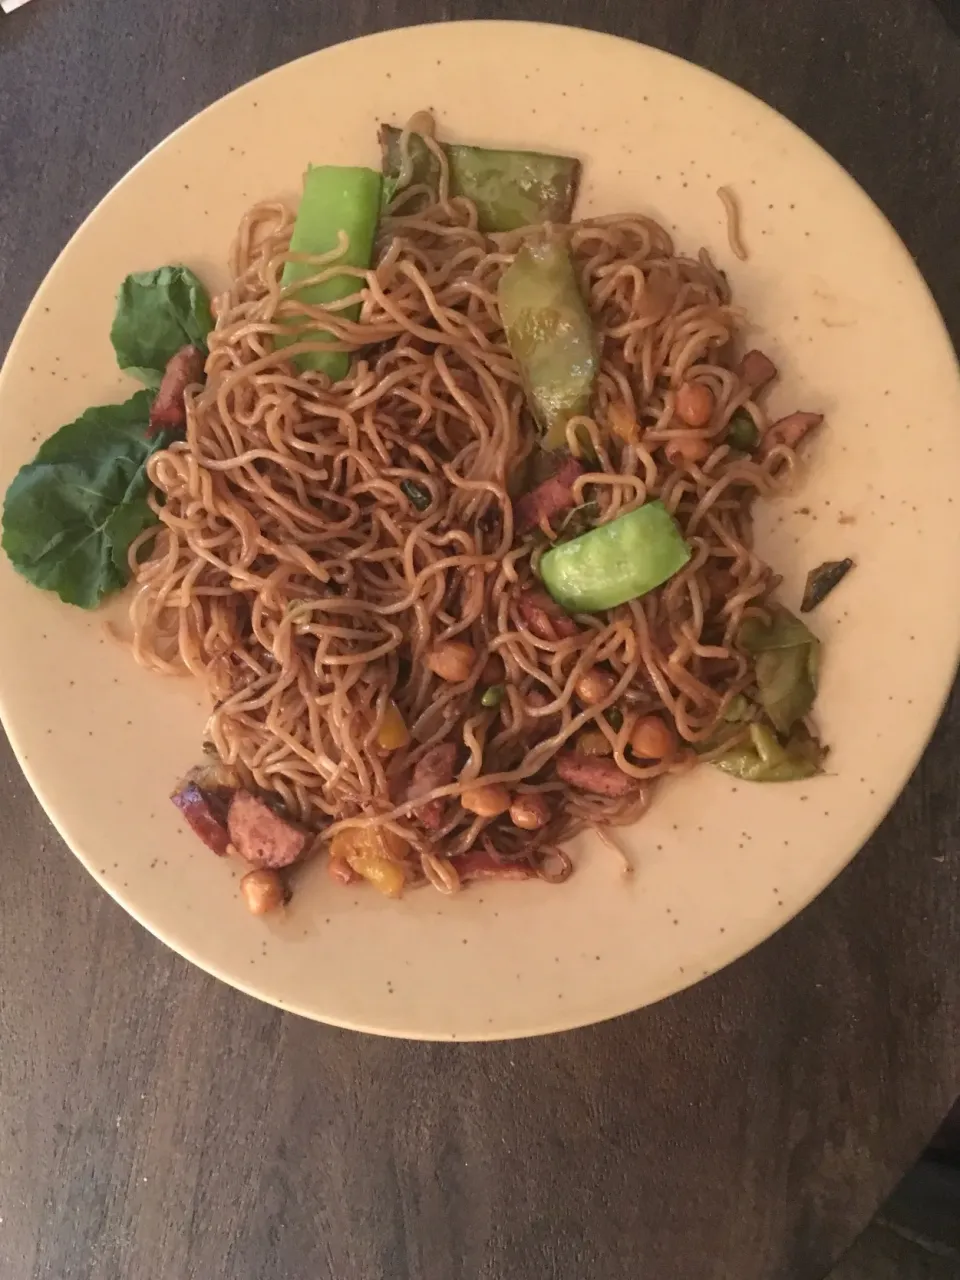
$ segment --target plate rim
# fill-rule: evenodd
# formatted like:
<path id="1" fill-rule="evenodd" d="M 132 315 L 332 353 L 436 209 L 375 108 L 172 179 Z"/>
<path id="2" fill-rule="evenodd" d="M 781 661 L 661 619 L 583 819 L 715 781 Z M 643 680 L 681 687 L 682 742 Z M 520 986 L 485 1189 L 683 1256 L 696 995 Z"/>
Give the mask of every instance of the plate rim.
<path id="1" fill-rule="evenodd" d="M 666 979 L 661 990 L 639 1005 L 633 1003 L 590 1017 L 531 1018 L 532 1025 L 471 1034 L 402 1030 L 324 1014 L 297 1001 L 283 1001 L 244 980 L 240 973 L 198 956 L 191 946 L 171 941 L 165 929 L 154 924 L 109 878 L 100 876 L 92 858 L 78 852 L 66 834 L 57 807 L 47 802 L 45 785 L 31 758 L 26 760 L 18 729 L 9 719 L 4 679 L 0 676 L 0 718 L 17 761 L 37 799 L 62 840 L 88 873 L 132 918 L 166 946 L 208 974 L 251 997 L 309 1019 L 350 1030 L 400 1039 L 485 1042 L 554 1034 L 600 1023 L 652 1006 L 703 981 L 749 954 L 803 912 L 856 858 L 889 817 L 930 745 L 954 686 L 960 664 L 960 626 L 953 636 L 953 661 L 932 716 L 925 716 L 922 743 L 903 763 L 896 787 L 866 823 L 864 833 L 848 855 L 807 893 L 793 897 L 786 914 L 755 931 L 752 943 L 722 955 L 706 973 L 691 974 L 682 982 Z M 885 230 L 904 269 L 921 284 L 925 300 L 950 354 L 960 386 L 960 360 L 930 286 L 891 221 L 859 182 L 821 144 L 787 116 L 739 84 L 706 67 L 664 49 L 612 33 L 558 23 L 520 19 L 458 19 L 450 22 L 406 23 L 312 50 L 248 79 L 201 108 L 153 145 L 102 195 L 56 254 L 18 323 L 0 368 L 0 401 L 8 370 L 18 362 L 20 345 L 31 322 L 44 303 L 51 277 L 107 201 L 138 174 L 155 153 L 168 147 L 195 122 L 256 85 L 288 74 L 293 66 L 319 59 L 341 48 L 388 42 L 400 32 L 445 30 L 454 39 L 467 38 L 471 29 L 502 30 L 505 37 L 520 27 L 543 33 L 560 31 L 592 42 L 616 44 L 695 72 L 747 102 L 768 119 L 786 126 L 841 178 Z"/>

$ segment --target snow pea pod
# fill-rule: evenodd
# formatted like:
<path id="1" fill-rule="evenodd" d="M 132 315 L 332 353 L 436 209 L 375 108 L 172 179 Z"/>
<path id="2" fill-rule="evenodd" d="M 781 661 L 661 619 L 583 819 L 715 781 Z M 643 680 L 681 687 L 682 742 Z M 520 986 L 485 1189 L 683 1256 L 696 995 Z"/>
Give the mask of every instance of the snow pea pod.
<path id="1" fill-rule="evenodd" d="M 584 534 L 556 546 L 542 556 L 539 566 L 542 580 L 553 599 L 569 612 L 596 612 L 612 608 L 645 594 L 670 578 L 690 559 L 691 552 L 672 516 L 660 501 L 652 501 Z"/>
<path id="2" fill-rule="evenodd" d="M 542 244 L 522 247 L 500 281 L 498 295 L 501 316 L 512 354 L 519 367 L 528 401 L 542 432 L 541 446 L 549 450 L 564 446 L 568 420 L 588 409 L 599 365 L 598 343 L 593 324 L 584 302 L 574 268 L 565 246 L 550 240 Z"/>
<path id="3" fill-rule="evenodd" d="M 544 222 L 565 223 L 570 221 L 580 181 L 582 165 L 574 158 L 526 151 L 495 150 L 465 145 L 450 144 L 442 146 L 449 163 L 451 195 L 469 198 L 477 207 L 480 230 L 489 233 L 505 232 Z M 419 134 L 409 134 L 407 174 L 402 174 L 404 156 L 401 147 L 402 129 L 384 124 L 380 131 L 385 203 L 392 201 L 402 176 L 405 185 L 423 185 L 436 192 L 439 185 L 440 163 Z"/>

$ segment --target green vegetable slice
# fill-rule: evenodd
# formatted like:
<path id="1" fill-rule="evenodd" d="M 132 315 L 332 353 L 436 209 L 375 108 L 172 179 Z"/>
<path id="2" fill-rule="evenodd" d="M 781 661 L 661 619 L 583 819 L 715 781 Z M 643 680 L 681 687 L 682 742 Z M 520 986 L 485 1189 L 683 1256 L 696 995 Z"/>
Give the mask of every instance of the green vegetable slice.
<path id="1" fill-rule="evenodd" d="M 582 167 L 574 158 L 524 151 L 495 150 L 463 145 L 445 145 L 443 149 L 449 161 L 451 195 L 467 197 L 477 206 L 480 229 L 487 233 L 504 232 L 543 222 L 565 223 L 570 221 L 578 191 Z M 403 159 L 400 145 L 402 129 L 385 124 L 380 131 L 385 203 L 390 203 L 398 191 Z M 410 168 L 408 185 L 424 185 L 435 193 L 439 188 L 440 164 L 419 135 L 411 134 L 409 141 Z"/>
<path id="2" fill-rule="evenodd" d="M 341 232 L 349 238 L 347 250 L 338 261 L 344 266 L 365 269 L 370 268 L 379 214 L 382 179 L 379 173 L 367 168 L 311 166 L 305 176 L 303 194 L 290 244 L 291 253 L 319 256 L 336 251 Z M 359 292 L 363 284 L 354 274 L 343 274 L 303 288 L 296 292 L 297 301 L 313 306 L 329 306 Z M 336 382 L 346 376 L 350 366 L 350 353 L 330 350 L 314 350 L 296 355 L 293 360 L 301 370 L 319 370 Z M 278 347 L 297 342 L 335 343 L 337 339 L 328 331 L 301 327 L 304 323 L 290 321 L 290 334 L 277 337 Z M 289 287 L 318 273 L 316 267 L 308 263 L 290 261 L 284 267 L 282 284 Z M 359 314 L 359 302 L 337 312 L 347 318 L 356 319 Z"/>
<path id="3" fill-rule="evenodd" d="M 762 707 L 776 729 L 783 734 L 788 734 L 796 723 L 804 718 L 812 708 L 816 696 L 819 670 L 819 641 L 800 620 L 779 605 L 773 612 L 769 623 L 758 617 L 748 618 L 741 626 L 738 637 L 738 647 L 755 657 L 755 677 Z"/>
<path id="4" fill-rule="evenodd" d="M 149 455 L 166 445 L 170 437 L 146 438 L 151 395 L 143 390 L 123 404 L 102 406 L 90 409 L 43 444 L 32 462 L 22 468 L 8 489 L 4 505 L 2 545 L 16 571 L 37 586 L 56 592 L 64 602 L 89 609 L 128 583 L 127 552 L 132 540 L 157 520 L 146 499 L 150 486 L 145 467 Z"/>
<path id="5" fill-rule="evenodd" d="M 529 403 L 543 433 L 542 446 L 548 450 L 564 446 L 568 419 L 588 409 L 599 366 L 598 343 L 594 327 L 584 302 L 570 256 L 564 246 L 554 241 L 535 246 L 523 246 L 501 278 L 498 291 L 499 308 L 511 351 L 518 364 Z"/>
<path id="6" fill-rule="evenodd" d="M 120 287 L 110 336 L 120 368 L 155 390 L 159 385 L 168 361 L 185 345 L 197 346 L 205 351 L 207 339 L 213 324 L 208 293 L 195 274 L 184 266 L 165 266 L 156 270 L 128 275 Z"/>
<path id="7" fill-rule="evenodd" d="M 643 595 L 664 583 L 689 561 L 691 552 L 672 516 L 661 501 L 652 501 L 577 538 L 554 547 L 540 558 L 540 570 L 543 582 L 553 599 L 570 612 L 596 612 L 612 608 Z"/>
<path id="8" fill-rule="evenodd" d="M 801 780 L 821 773 L 824 752 L 819 743 L 799 727 L 783 746 L 769 726 L 761 724 L 751 724 L 749 728 L 749 740 L 738 744 L 713 762 L 717 768 L 745 781 L 764 782 L 781 782 Z"/>

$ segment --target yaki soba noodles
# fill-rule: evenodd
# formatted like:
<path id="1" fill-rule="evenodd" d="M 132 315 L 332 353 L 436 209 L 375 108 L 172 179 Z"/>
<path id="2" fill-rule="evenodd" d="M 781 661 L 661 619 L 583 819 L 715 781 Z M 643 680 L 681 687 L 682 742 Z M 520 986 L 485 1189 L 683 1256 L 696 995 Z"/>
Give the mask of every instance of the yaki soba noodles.
<path id="1" fill-rule="evenodd" d="M 112 336 L 122 365 L 155 374 L 143 401 L 142 493 L 113 554 L 132 576 L 131 643 L 136 661 L 163 675 L 190 673 L 210 698 L 204 765 L 173 796 L 192 827 L 217 853 L 237 853 L 256 869 L 243 882 L 250 909 L 264 912 L 285 900 L 289 867 L 317 853 L 339 882 L 368 881 L 391 897 L 421 882 L 450 894 L 476 878 L 564 880 L 572 868 L 566 843 L 584 827 L 603 831 L 639 820 L 663 778 L 709 763 L 748 781 L 791 781 L 818 773 L 824 754 L 808 719 L 816 692 L 818 641 L 776 598 L 777 574 L 753 549 L 752 506 L 790 483 L 799 444 L 822 419 L 813 411 L 772 415 L 763 403 L 778 370 L 740 338 L 747 319 L 710 254 L 689 255 L 643 212 L 572 218 L 580 165 L 563 157 L 442 145 L 424 114 L 404 129 L 383 129 L 384 170 L 310 168 L 299 209 L 263 202 L 244 215 L 230 257 L 231 285 L 208 305 L 197 278 L 180 266 L 127 279 Z M 172 310 L 174 337 L 145 356 L 138 333 Z"/>

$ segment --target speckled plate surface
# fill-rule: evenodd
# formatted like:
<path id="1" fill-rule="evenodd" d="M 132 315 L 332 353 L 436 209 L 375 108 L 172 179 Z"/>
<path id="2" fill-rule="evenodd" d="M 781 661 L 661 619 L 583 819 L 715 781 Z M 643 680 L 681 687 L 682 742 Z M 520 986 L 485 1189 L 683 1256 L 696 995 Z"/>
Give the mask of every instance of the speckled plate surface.
<path id="1" fill-rule="evenodd" d="M 234 226 L 250 202 L 280 193 L 293 198 L 307 162 L 377 164 L 376 122 L 432 106 L 449 137 L 580 153 L 587 163 L 582 211 L 645 210 L 664 221 L 688 251 L 706 245 L 727 270 L 763 344 L 784 372 L 774 405 L 825 410 L 829 423 L 809 452 L 798 491 L 763 509 L 759 548 L 785 573 L 784 599 L 795 604 L 807 569 L 825 559 L 854 556 L 859 566 L 814 617 L 826 646 L 819 719 L 832 750 L 828 777 L 791 786 L 740 786 L 708 768 L 664 788 L 650 817 L 625 836 L 636 870 L 629 879 L 599 842 L 582 841 L 569 884 L 475 887 L 451 901 L 425 890 L 392 905 L 367 892 L 337 889 L 318 867 L 278 924 L 251 919 L 238 899 L 238 869 L 208 853 L 181 825 L 167 797 L 173 783 L 197 759 L 204 714 L 195 686 L 145 675 L 104 633 L 104 615 L 85 615 L 30 587 L 0 560 L 0 702 L 4 722 L 31 783 L 66 840 L 100 883 L 153 932 L 195 963 L 254 995 L 321 1020 L 389 1034 L 430 1038 L 503 1037 L 552 1031 L 621 1014 L 676 992 L 748 951 L 811 900 L 847 863 L 885 813 L 919 759 L 953 677 L 960 638 L 960 379 L 940 318 L 903 245 L 866 196 L 817 146 L 775 113 L 724 81 L 659 52 L 595 34 L 525 24 L 453 24 L 385 34 L 315 54 L 247 85 L 198 116 L 140 163 L 101 204 L 68 245 L 28 310 L 0 378 L 0 482 L 4 487 L 41 440 L 92 403 L 123 399 L 135 389 L 117 372 L 108 339 L 115 289 L 126 272 L 182 260 L 219 287 Z M 742 199 L 748 263 L 731 259 L 715 187 L 731 184 Z"/>

